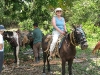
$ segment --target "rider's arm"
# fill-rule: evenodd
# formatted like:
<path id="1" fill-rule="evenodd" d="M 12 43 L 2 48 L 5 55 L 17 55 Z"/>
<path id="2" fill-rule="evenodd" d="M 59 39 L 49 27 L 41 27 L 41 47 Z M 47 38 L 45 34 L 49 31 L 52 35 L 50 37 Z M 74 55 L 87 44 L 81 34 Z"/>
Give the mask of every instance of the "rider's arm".
<path id="1" fill-rule="evenodd" d="M 3 44 L 0 44 L 0 50 L 4 49 L 3 48 Z"/>

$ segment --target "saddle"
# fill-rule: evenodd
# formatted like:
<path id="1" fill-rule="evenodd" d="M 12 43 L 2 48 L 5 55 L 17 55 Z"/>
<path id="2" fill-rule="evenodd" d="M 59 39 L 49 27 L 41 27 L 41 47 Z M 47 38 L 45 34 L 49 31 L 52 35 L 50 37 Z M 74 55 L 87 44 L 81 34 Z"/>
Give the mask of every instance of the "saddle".
<path id="1" fill-rule="evenodd" d="M 53 52 L 52 56 L 54 57 L 55 56 L 60 57 L 59 52 L 60 47 L 61 47 L 64 36 L 65 35 L 61 35 L 59 36 L 54 49 Z M 50 52 L 51 51 L 49 51 L 52 40 L 52 35 L 47 35 L 46 40 L 45 38 L 45 42 L 48 42 L 47 48 L 45 52 L 47 52 L 48 55 Z"/>

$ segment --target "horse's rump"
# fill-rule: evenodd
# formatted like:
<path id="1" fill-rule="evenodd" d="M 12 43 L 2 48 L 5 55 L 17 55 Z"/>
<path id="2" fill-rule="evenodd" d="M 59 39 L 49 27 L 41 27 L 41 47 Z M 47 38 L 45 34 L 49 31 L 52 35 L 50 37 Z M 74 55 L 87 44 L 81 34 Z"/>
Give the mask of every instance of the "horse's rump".
<path id="1" fill-rule="evenodd" d="M 100 50 L 100 40 L 95 46 L 93 50 L 92 51 L 93 54 L 95 54 L 97 50 Z"/>

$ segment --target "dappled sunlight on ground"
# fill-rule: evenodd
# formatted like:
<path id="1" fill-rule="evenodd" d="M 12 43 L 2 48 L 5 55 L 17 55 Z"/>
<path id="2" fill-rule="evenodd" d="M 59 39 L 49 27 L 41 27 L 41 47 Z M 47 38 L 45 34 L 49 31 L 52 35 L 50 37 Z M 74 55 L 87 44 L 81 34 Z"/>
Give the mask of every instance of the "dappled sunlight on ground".
<path id="1" fill-rule="evenodd" d="M 18 66 L 17 68 L 15 64 L 11 64 L 14 62 L 10 59 L 9 62 L 11 61 L 12 63 L 7 64 L 6 62 L 5 65 L 5 66 L 2 72 L 3 75 L 42 75 L 43 64 L 43 60 L 42 60 L 37 64 L 35 64 L 33 60 L 23 61 L 21 59 L 20 64 L 19 68 Z M 61 75 L 61 59 L 57 58 L 58 59 L 52 59 L 54 60 L 50 61 L 51 66 L 51 70 L 53 74 L 54 75 Z M 78 64 L 82 65 L 82 63 L 85 67 L 88 63 L 88 60 L 85 58 L 78 58 L 74 59 L 74 61 L 73 66 L 74 64 Z M 92 64 L 90 66 L 86 68 L 87 71 L 91 69 L 92 67 L 94 70 L 94 66 L 92 66 Z M 98 58 L 91 58 L 92 61 L 93 59 L 93 61 L 97 59 Z M 51 75 L 47 72 L 46 73 L 47 75 Z M 67 69 L 67 62 L 66 64 L 66 71 Z M 78 68 L 76 67 L 76 71 L 80 68 Z M 75 69 L 72 70 L 75 71 Z M 78 74 L 76 72 L 74 73 Z M 87 73 L 86 75 L 88 75 Z M 100 58 L 99 59 L 100 61 Z"/>

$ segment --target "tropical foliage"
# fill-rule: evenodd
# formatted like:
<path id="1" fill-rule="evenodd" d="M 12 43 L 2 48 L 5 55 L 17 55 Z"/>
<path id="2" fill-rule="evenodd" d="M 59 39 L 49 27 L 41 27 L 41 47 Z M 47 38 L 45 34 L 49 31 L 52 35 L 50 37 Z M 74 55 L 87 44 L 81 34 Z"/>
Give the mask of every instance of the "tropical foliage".
<path id="1" fill-rule="evenodd" d="M 39 24 L 39 26 L 45 34 L 50 33 L 52 31 L 51 20 L 51 19 L 54 14 L 54 9 L 57 7 L 61 7 L 63 10 L 63 15 L 66 21 L 67 29 L 69 32 L 71 27 L 71 24 L 82 24 L 84 28 L 86 31 L 88 37 L 95 37 L 93 36 L 94 34 L 97 39 L 100 34 L 99 32 L 100 32 L 98 27 L 95 26 L 100 26 L 100 0 L 41 0 L 43 1 L 37 0 L 0 0 L 0 24 L 2 24 L 6 26 L 4 27 L 19 26 L 21 30 L 31 30 L 33 29 L 32 25 L 34 22 L 38 22 Z"/>
<path id="2" fill-rule="evenodd" d="M 38 22 L 40 27 L 44 34 L 51 33 L 52 29 L 51 20 L 52 16 L 56 14 L 54 14 L 54 9 L 58 7 L 61 7 L 63 10 L 63 15 L 65 19 L 66 23 L 66 25 L 68 32 L 71 32 L 71 24 L 81 24 L 86 34 L 87 39 L 89 46 L 89 47 L 86 51 L 82 51 L 79 49 L 78 48 L 77 55 L 75 56 L 80 57 L 83 55 L 83 56 L 87 57 L 88 62 L 84 62 L 81 64 L 74 64 L 74 67 L 77 69 L 74 69 L 74 73 L 77 75 L 79 74 L 90 75 L 98 75 L 100 74 L 98 66 L 100 65 L 99 63 L 97 66 L 96 66 L 95 62 L 91 60 L 91 51 L 94 47 L 96 43 L 100 40 L 100 6 L 100 0 L 0 0 L 0 24 L 3 24 L 6 28 L 11 27 L 17 27 L 21 29 L 22 30 L 33 30 L 32 24 L 35 22 Z M 8 43 L 5 43 L 5 50 L 7 54 L 11 49 Z M 59 67 L 55 68 L 58 69 L 58 68 Z M 8 55 L 7 58 L 8 60 Z M 82 66 L 85 65 L 84 67 Z M 79 70 L 80 67 L 80 72 Z M 95 67 L 95 71 L 94 69 Z M 24 70 L 23 72 L 25 72 Z"/>

